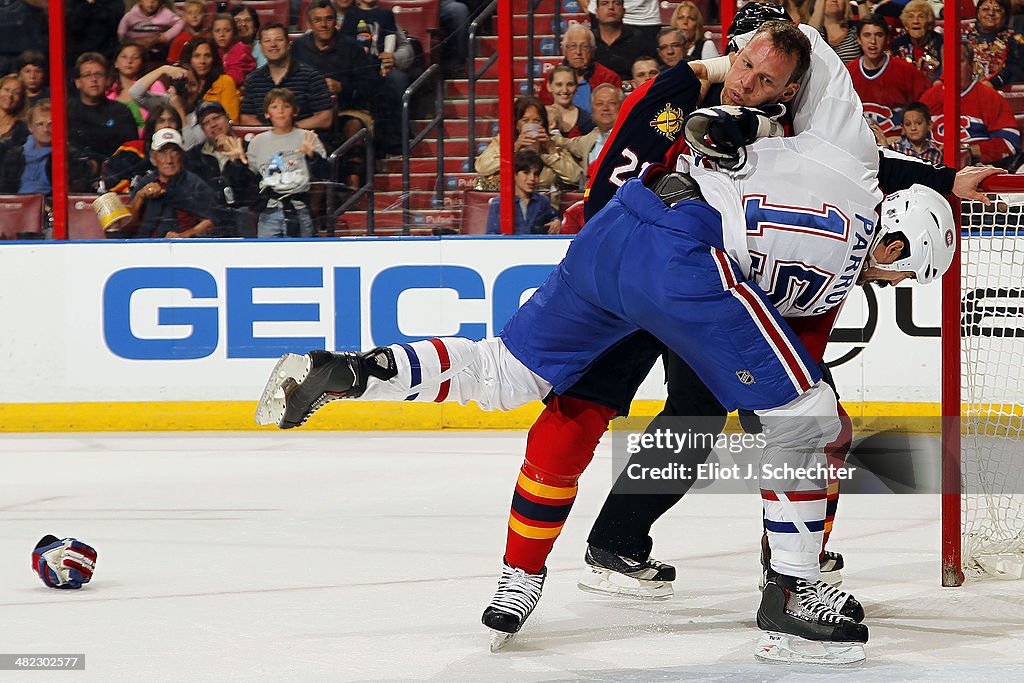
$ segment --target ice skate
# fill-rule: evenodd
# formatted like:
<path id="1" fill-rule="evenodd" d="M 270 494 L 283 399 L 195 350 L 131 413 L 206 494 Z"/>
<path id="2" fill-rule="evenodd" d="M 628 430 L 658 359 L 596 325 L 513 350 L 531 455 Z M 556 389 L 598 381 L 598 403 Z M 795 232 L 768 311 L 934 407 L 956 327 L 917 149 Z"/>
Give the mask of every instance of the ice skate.
<path id="1" fill-rule="evenodd" d="M 531 574 L 504 563 L 496 592 L 482 615 L 482 623 L 492 631 L 490 647 L 491 652 L 496 652 L 509 642 L 521 628 L 536 606 L 540 599 L 547 571 L 545 567 L 537 574 Z"/>
<path id="2" fill-rule="evenodd" d="M 578 588 L 584 591 L 606 595 L 621 596 L 645 600 L 665 600 L 673 596 L 672 582 L 677 575 L 674 567 L 649 557 L 641 561 L 588 545 L 585 557 L 586 567 L 578 580 Z"/>
<path id="3" fill-rule="evenodd" d="M 863 644 L 868 640 L 868 628 L 835 611 L 819 597 L 819 589 L 814 582 L 771 572 L 757 614 L 757 625 L 767 632 L 758 644 L 754 657 L 762 660 L 776 662 L 836 665 L 854 664 L 865 660 Z"/>
<path id="4" fill-rule="evenodd" d="M 334 353 L 327 351 L 312 351 L 304 355 L 286 354 L 275 365 L 257 407 L 256 422 L 261 425 L 275 424 L 283 430 L 300 426 L 317 410 L 333 400 L 358 397 L 364 393 L 369 376 L 385 380 L 392 378 L 396 373 L 394 357 L 389 348 L 377 348 L 365 353 Z"/>
<path id="5" fill-rule="evenodd" d="M 862 606 L 852 594 L 838 589 L 842 582 L 842 578 L 838 570 L 844 566 L 841 554 L 829 551 L 825 551 L 819 560 L 822 573 L 822 580 L 814 582 L 819 598 L 833 610 L 860 623 L 864 618 L 864 611 Z M 764 589 L 771 571 L 769 566 L 770 560 L 770 550 L 765 539 L 762 543 L 762 570 L 759 588 Z M 833 568 L 832 577 L 838 576 L 838 581 L 834 583 L 825 580 L 827 566 Z"/>
<path id="6" fill-rule="evenodd" d="M 841 586 L 843 581 L 841 571 L 844 567 L 844 562 L 843 557 L 840 553 L 824 550 L 819 561 L 822 582 L 823 581 L 835 587 Z"/>
<path id="7" fill-rule="evenodd" d="M 843 577 L 841 572 L 844 567 L 844 559 L 840 553 L 827 550 L 824 550 L 819 557 L 819 568 L 821 575 L 821 580 L 830 585 L 837 588 L 843 584 Z M 761 552 L 762 575 L 758 587 L 763 590 L 767 579 L 767 573 L 770 563 L 770 550 L 766 535 L 762 535 Z"/>

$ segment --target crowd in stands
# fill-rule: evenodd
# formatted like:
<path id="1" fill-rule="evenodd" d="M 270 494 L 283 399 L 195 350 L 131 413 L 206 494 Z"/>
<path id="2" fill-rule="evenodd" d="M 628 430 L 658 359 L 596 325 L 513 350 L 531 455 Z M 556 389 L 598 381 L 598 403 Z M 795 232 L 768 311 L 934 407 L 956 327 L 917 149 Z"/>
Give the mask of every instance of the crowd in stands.
<path id="1" fill-rule="evenodd" d="M 75 0 L 64 3 L 68 78 L 67 120 L 69 189 L 76 193 L 122 192 L 135 220 L 130 234 L 141 237 L 243 236 L 278 237 L 317 235 L 325 197 L 318 180 L 349 193 L 365 181 L 368 140 L 378 161 L 403 154 L 402 95 L 424 66 L 420 48 L 401 27 L 401 15 L 373 0 L 311 0 L 291 3 L 290 22 L 266 21 L 246 2 L 143 0 Z M 561 194 L 582 191 L 628 94 L 679 63 L 718 56 L 720 42 L 705 29 L 706 14 L 717 19 L 716 0 L 682 0 L 664 23 L 658 0 L 578 0 L 588 19 L 571 21 L 560 38 L 560 60 L 515 105 L 516 233 L 547 233 L 571 230 L 558 214 Z M 779 0 L 793 20 L 814 26 L 847 65 L 879 144 L 933 162 L 941 161 L 943 121 L 942 33 L 930 0 L 878 4 L 840 0 Z M 0 22 L 7 30 L 0 46 L 0 194 L 50 194 L 52 122 L 47 44 L 46 1 L 15 0 L 0 5 Z M 1003 93 L 1024 82 L 1024 12 L 1008 0 L 979 0 L 974 19 L 962 35 L 962 132 L 964 160 L 1016 169 L 1022 162 L 1019 125 Z M 482 0 L 440 0 L 440 49 L 435 51 L 447 79 L 466 75 L 468 21 L 487 3 Z M 478 190 L 494 191 L 499 187 L 500 143 L 496 135 L 475 160 Z M 370 134 L 334 160 L 330 152 L 365 129 Z M 486 230 L 497 232 L 497 200 Z M 259 128 L 239 135 L 235 126 Z"/>

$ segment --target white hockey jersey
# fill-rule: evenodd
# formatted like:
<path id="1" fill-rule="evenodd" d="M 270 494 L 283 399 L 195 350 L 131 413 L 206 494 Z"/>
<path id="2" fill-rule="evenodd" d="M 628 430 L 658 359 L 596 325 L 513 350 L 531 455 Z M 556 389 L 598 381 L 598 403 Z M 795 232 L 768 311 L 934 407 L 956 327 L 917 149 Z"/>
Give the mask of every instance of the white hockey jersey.
<path id="1" fill-rule="evenodd" d="M 840 304 L 855 284 L 871 246 L 877 217 L 876 208 L 883 198 L 877 182 L 878 152 L 847 69 L 815 30 L 801 27 L 812 42 L 812 65 L 794 101 L 793 137 L 762 139 L 748 147 L 748 162 L 735 173 L 697 165 L 689 169 L 708 202 L 722 214 L 726 251 L 769 296 L 784 318 L 819 315 Z"/>

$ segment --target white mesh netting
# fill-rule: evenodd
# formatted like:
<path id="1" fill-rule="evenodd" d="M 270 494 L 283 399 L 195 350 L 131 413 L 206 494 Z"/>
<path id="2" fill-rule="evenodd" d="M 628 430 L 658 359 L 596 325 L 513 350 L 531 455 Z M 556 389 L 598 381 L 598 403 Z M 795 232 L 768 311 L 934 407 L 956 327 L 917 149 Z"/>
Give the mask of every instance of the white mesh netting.
<path id="1" fill-rule="evenodd" d="M 970 575 L 990 575 L 1006 578 L 1020 578 L 1024 572 L 1024 407 L 1024 210 L 1024 195 L 1000 195 L 993 207 L 966 201 L 962 204 L 961 390 L 962 406 L 962 554 L 964 570 Z"/>

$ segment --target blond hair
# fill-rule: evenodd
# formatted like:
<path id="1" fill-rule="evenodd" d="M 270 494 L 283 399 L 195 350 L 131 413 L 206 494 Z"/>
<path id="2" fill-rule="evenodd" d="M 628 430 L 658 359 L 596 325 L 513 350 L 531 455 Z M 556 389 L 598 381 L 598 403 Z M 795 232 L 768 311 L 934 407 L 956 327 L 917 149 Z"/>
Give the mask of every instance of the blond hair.
<path id="1" fill-rule="evenodd" d="M 899 16 L 901 22 L 906 23 L 908 16 L 913 13 L 920 13 L 925 15 L 930 27 L 934 26 L 936 20 L 936 16 L 932 4 L 927 0 L 910 0 L 904 7 Z"/>
<path id="2" fill-rule="evenodd" d="M 5 84 L 12 81 L 18 84 L 21 93 L 20 100 L 16 108 L 11 115 L 18 119 L 22 119 L 25 113 L 27 104 L 26 92 L 25 87 L 16 73 L 12 73 L 0 78 L 0 88 L 3 88 Z"/>
<path id="3" fill-rule="evenodd" d="M 704 38 L 704 19 L 700 10 L 696 4 L 690 0 L 682 0 L 672 13 L 669 26 L 678 30 L 676 24 L 677 20 L 682 10 L 686 9 L 690 10 L 694 16 L 696 26 L 693 38 L 693 42 Z"/>

